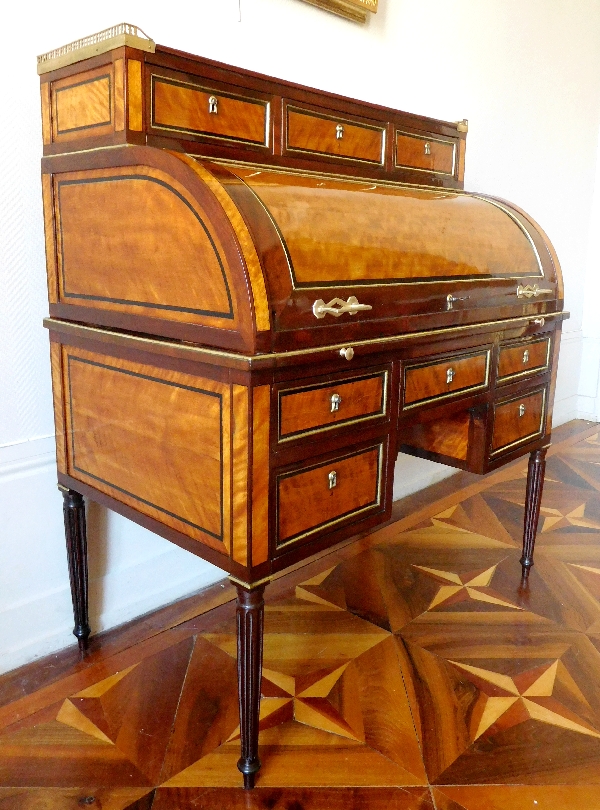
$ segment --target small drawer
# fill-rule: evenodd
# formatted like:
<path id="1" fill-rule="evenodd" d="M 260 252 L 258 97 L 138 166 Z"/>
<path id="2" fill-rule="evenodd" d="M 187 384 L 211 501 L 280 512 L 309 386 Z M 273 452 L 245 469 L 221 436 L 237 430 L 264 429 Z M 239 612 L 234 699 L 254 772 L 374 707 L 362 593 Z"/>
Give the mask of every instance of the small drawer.
<path id="1" fill-rule="evenodd" d="M 542 435 L 545 415 L 546 395 L 546 388 L 494 405 L 494 414 L 491 457 L 507 451 L 518 444 Z"/>
<path id="2" fill-rule="evenodd" d="M 268 145 L 269 102 L 262 100 L 244 98 L 194 84 L 152 75 L 152 127 L 195 135 L 203 135 L 240 142 Z"/>
<path id="3" fill-rule="evenodd" d="M 461 393 L 487 388 L 489 378 L 490 350 L 475 354 L 463 355 L 436 362 L 416 365 L 406 367 L 404 375 L 404 392 L 403 401 L 405 410 L 432 401 L 452 396 L 457 393 Z"/>
<path id="4" fill-rule="evenodd" d="M 453 175 L 455 171 L 456 153 L 456 145 L 453 141 L 441 139 L 437 137 L 430 137 L 417 135 L 396 131 L 396 154 L 395 165 L 399 168 L 409 168 L 443 174 Z"/>
<path id="5" fill-rule="evenodd" d="M 498 381 L 503 382 L 532 373 L 536 373 L 548 369 L 550 352 L 550 336 L 541 340 L 513 345 L 500 348 L 498 366 Z"/>
<path id="6" fill-rule="evenodd" d="M 325 154 L 331 156 L 383 165 L 385 144 L 385 129 L 381 127 L 371 126 L 346 119 L 319 115 L 294 108 L 287 107 L 287 150 Z"/>
<path id="7" fill-rule="evenodd" d="M 384 444 L 379 444 L 363 451 L 347 454 L 327 462 L 278 476 L 277 485 L 277 548 L 309 539 L 317 532 L 346 520 L 371 511 L 376 511 L 382 504 L 382 474 L 384 459 Z"/>
<path id="8" fill-rule="evenodd" d="M 383 371 L 377 374 L 328 384 L 316 385 L 300 389 L 283 390 L 279 392 L 279 441 L 285 441 L 340 426 L 387 416 L 387 391 L 388 371 Z"/>

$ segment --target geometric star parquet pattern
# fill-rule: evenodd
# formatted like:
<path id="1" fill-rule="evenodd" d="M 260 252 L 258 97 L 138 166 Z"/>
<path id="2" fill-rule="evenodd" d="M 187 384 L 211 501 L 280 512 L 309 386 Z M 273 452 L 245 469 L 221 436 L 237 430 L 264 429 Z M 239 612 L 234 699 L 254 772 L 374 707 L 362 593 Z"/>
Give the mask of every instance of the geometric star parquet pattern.
<path id="1" fill-rule="evenodd" d="M 232 604 L 211 612 L 201 621 L 189 617 L 177 627 L 92 666 L 79 668 L 0 713 L 0 810 L 91 807 L 111 810 L 264 809 L 497 810 L 600 808 L 600 437 L 590 429 L 554 447 L 548 461 L 535 561 L 527 589 L 520 587 L 519 576 L 526 461 L 505 469 L 305 568 L 267 588 L 260 735 L 262 767 L 253 794 L 240 790 L 235 623 Z"/>

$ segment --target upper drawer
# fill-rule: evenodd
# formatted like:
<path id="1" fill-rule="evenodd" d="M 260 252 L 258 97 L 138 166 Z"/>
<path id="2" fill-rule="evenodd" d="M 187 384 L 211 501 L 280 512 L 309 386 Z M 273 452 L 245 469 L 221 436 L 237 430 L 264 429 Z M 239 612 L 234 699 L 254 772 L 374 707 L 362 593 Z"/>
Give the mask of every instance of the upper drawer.
<path id="1" fill-rule="evenodd" d="M 387 392 L 388 371 L 382 371 L 376 374 L 342 381 L 338 383 L 317 385 L 304 388 L 279 391 L 279 441 L 285 441 L 340 426 L 370 420 L 387 415 L 388 403 Z"/>
<path id="2" fill-rule="evenodd" d="M 500 348 L 498 366 L 498 381 L 503 382 L 529 374 L 539 372 L 548 368 L 550 352 L 550 336 L 539 340 Z"/>
<path id="3" fill-rule="evenodd" d="M 454 141 L 412 134 L 396 130 L 396 154 L 395 163 L 396 167 L 410 168 L 450 175 L 454 175 L 456 162 L 456 145 Z"/>
<path id="4" fill-rule="evenodd" d="M 160 76 L 152 75 L 152 126 L 159 129 L 267 146 L 268 145 L 269 103 L 263 100 L 239 96 L 208 87 Z"/>
<path id="5" fill-rule="evenodd" d="M 404 379 L 404 392 L 403 401 L 405 410 L 431 401 L 448 397 L 460 392 L 473 391 L 487 387 L 489 379 L 490 349 L 474 354 L 456 356 L 439 361 L 409 366 L 405 368 Z"/>
<path id="6" fill-rule="evenodd" d="M 526 441 L 542 435 L 545 414 L 546 388 L 524 395 L 495 405 L 491 453 L 492 457 Z"/>
<path id="7" fill-rule="evenodd" d="M 286 146 L 289 151 L 310 152 L 383 165 L 385 149 L 385 128 L 370 125 L 340 117 L 327 116 L 288 106 L 287 111 Z"/>

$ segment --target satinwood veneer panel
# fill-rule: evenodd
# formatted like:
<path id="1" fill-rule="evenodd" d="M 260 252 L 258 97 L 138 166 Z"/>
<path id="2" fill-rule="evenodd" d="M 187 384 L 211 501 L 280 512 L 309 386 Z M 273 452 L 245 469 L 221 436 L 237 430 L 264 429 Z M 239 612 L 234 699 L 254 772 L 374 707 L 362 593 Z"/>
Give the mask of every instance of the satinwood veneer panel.
<path id="1" fill-rule="evenodd" d="M 406 368 L 404 380 L 404 403 L 405 407 L 448 396 L 457 392 L 484 388 L 488 385 L 490 354 L 488 350 L 474 355 L 453 357 L 425 365 L 410 366 Z"/>
<path id="2" fill-rule="evenodd" d="M 533 393 L 522 395 L 506 402 L 497 404 L 494 409 L 494 421 L 492 441 L 492 454 L 497 453 L 527 439 L 542 433 L 545 413 L 546 395 L 546 388 Z"/>
<path id="3" fill-rule="evenodd" d="M 67 474 L 215 549 L 229 553 L 231 534 L 231 414 L 232 400 L 230 386 L 217 381 L 77 349 L 63 347 L 63 363 L 68 447 Z"/>
<path id="4" fill-rule="evenodd" d="M 123 59 L 107 65 L 50 83 L 51 113 L 51 134 L 53 142 L 77 141 L 91 137 L 109 134 L 124 129 L 123 84 Z"/>
<path id="5" fill-rule="evenodd" d="M 383 164 L 385 147 L 385 129 L 381 127 L 368 126 L 342 118 L 335 118 L 316 114 L 303 110 L 287 107 L 287 150 L 320 153 L 344 158 Z"/>
<path id="6" fill-rule="evenodd" d="M 456 148 L 455 142 L 429 138 L 425 135 L 414 135 L 397 131 L 396 136 L 396 166 L 408 167 L 451 175 L 455 172 Z"/>
<path id="7" fill-rule="evenodd" d="M 269 103 L 263 101 L 238 97 L 213 89 L 164 77 L 152 76 L 152 95 L 153 127 L 172 131 L 197 135 L 206 135 L 264 145 L 268 144 Z"/>
<path id="8" fill-rule="evenodd" d="M 335 524 L 346 518 L 362 516 L 366 511 L 375 511 L 381 506 L 382 488 L 382 474 L 385 464 L 385 449 L 383 443 L 358 453 L 345 454 L 307 469 L 305 463 L 297 470 L 278 476 L 277 494 L 278 528 L 277 543 L 279 547 L 308 538 L 318 530 Z"/>
<path id="9" fill-rule="evenodd" d="M 280 390 L 279 395 L 279 435 L 281 440 L 351 422 L 385 416 L 387 404 L 386 400 L 388 373 L 384 371 L 372 376 L 348 380 L 343 379 L 336 383 L 325 385 L 316 385 L 300 390 Z"/>
<path id="10" fill-rule="evenodd" d="M 548 367 L 551 338 L 547 337 L 543 340 L 517 344 L 513 346 L 501 347 L 499 352 L 498 379 L 520 377 L 526 374 L 538 372 Z"/>
<path id="11" fill-rule="evenodd" d="M 524 227 L 508 209 L 478 197 L 449 191 L 418 189 L 288 173 L 232 166 L 231 171 L 246 183 L 267 209 L 283 240 L 293 281 L 298 285 L 336 285 L 428 279 L 510 277 L 543 277 L 540 264 Z"/>

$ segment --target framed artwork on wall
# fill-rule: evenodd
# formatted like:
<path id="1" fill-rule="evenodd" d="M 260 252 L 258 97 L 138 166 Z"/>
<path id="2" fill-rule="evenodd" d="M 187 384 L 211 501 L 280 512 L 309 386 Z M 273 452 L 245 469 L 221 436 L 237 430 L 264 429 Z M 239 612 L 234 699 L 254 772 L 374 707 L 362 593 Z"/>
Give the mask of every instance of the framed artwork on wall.
<path id="1" fill-rule="evenodd" d="M 366 23 L 368 15 L 367 12 L 376 13 L 378 5 L 378 0 L 303 0 L 322 9 L 362 24 Z"/>

